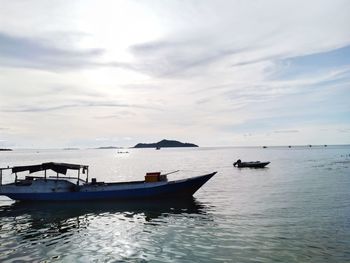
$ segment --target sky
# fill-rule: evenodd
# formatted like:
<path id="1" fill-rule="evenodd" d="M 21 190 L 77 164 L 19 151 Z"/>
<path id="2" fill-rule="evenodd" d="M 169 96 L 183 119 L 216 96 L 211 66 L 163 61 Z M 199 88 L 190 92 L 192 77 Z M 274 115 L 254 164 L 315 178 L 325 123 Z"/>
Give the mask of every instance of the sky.
<path id="1" fill-rule="evenodd" d="M 25 148 L 132 146 L 139 142 L 156 142 L 165 138 L 195 143 L 204 146 L 304 145 L 311 144 L 350 144 L 350 2 L 346 0 L 316 0 L 312 1 L 290 0 L 226 0 L 207 1 L 133 0 L 36 1 L 28 0 L 10 1 L 0 0 L 0 147 Z"/>

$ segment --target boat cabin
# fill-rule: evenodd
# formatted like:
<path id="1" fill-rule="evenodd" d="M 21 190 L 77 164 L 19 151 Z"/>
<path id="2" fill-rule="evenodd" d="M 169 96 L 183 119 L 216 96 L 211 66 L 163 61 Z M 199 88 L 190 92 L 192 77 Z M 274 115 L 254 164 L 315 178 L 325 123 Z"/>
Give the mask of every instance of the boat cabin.
<path id="1" fill-rule="evenodd" d="M 63 163 L 47 162 L 49 163 L 44 163 L 37 165 L 18 166 L 10 167 L 0 168 L 0 185 L 2 185 L 2 176 L 4 170 L 11 170 L 12 174 L 15 174 L 15 185 L 23 185 L 30 184 L 35 179 L 41 179 L 48 180 L 57 179 L 55 180 L 62 179 L 76 181 L 77 185 L 81 184 L 88 183 L 88 166 L 86 165 L 71 164 L 67 163 Z M 44 171 L 44 176 L 27 176 L 23 179 L 18 178 L 18 173 L 23 172 L 28 172 L 31 174 L 40 171 Z M 77 177 L 62 176 L 59 175 L 66 175 L 68 170 L 77 170 Z M 56 172 L 56 176 L 47 176 L 47 170 L 51 170 Z M 86 176 L 85 180 L 81 179 L 81 174 L 85 174 Z"/>

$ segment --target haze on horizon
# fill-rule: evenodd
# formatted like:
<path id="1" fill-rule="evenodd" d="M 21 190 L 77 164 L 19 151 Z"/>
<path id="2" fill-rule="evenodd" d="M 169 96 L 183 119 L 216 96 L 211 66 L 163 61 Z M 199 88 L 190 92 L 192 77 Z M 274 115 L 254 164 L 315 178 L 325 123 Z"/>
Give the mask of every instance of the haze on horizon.
<path id="1" fill-rule="evenodd" d="M 203 146 L 299 145 L 312 144 L 350 144 L 350 2 L 345 0 L 323 1 L 237 1 L 69 1 L 30 1 L 1 1 L 0 18 L 0 147 L 28 148 L 122 146 L 132 146 L 139 142 L 156 142 L 165 138 L 194 143 Z"/>

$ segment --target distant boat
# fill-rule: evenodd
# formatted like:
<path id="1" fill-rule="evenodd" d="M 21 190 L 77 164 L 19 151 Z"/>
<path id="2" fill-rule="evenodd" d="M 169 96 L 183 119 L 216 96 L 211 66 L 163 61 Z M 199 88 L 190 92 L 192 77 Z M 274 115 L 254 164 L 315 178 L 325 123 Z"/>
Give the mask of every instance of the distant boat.
<path id="1" fill-rule="evenodd" d="M 267 148 L 267 146 L 263 146 L 263 148 Z"/>
<path id="2" fill-rule="evenodd" d="M 107 183 L 103 182 L 98 182 L 93 177 L 89 183 L 88 165 L 83 165 L 51 162 L 37 165 L 21 166 L 0 168 L 0 194 L 8 197 L 14 200 L 31 201 L 73 201 L 96 200 L 113 200 L 138 199 L 142 200 L 146 199 L 185 198 L 191 197 L 194 193 L 212 177 L 216 174 L 216 172 L 185 179 L 170 181 L 167 180 L 167 174 L 163 175 L 160 173 L 147 173 L 144 181 L 118 182 Z M 2 171 L 9 169 L 15 174 L 15 182 L 2 185 Z M 18 178 L 17 173 L 26 172 L 32 173 L 40 171 L 44 171 L 44 176 L 27 176 L 23 179 Z M 75 170 L 79 173 L 77 177 L 59 176 L 66 175 L 67 170 Z M 46 170 L 52 170 L 58 174 L 55 176 L 46 176 Z M 81 172 L 87 176 L 84 180 L 80 178 Z"/>
<path id="3" fill-rule="evenodd" d="M 130 152 L 127 151 L 117 151 L 118 154 L 126 154 Z"/>
<path id="4" fill-rule="evenodd" d="M 0 151 L 14 151 L 12 149 L 6 148 L 0 148 Z"/>
<path id="5" fill-rule="evenodd" d="M 238 160 L 234 163 L 233 162 L 233 166 L 236 166 L 236 164 L 238 168 L 263 168 L 269 164 L 271 162 L 262 162 L 258 161 L 252 162 L 242 162 L 240 159 Z"/>
<path id="6" fill-rule="evenodd" d="M 160 147 L 156 147 L 156 150 L 160 150 L 162 148 Z"/>

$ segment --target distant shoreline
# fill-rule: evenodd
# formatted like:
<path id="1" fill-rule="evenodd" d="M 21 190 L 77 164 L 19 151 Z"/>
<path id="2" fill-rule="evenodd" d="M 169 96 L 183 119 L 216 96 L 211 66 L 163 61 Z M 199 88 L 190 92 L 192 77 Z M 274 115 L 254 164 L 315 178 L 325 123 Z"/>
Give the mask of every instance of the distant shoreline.
<path id="1" fill-rule="evenodd" d="M 38 151 L 43 150 L 66 150 L 64 151 L 71 150 L 92 150 L 97 149 L 95 150 L 106 149 L 131 149 L 135 148 L 132 146 L 114 147 L 115 146 L 110 147 L 106 147 L 98 147 L 94 148 L 88 147 L 74 148 L 68 149 L 70 148 L 63 148 L 59 147 L 55 148 L 7 148 L 1 148 L 0 151 L 7 152 L 11 151 L 26 150 L 34 150 Z M 266 148 L 289 148 L 289 146 L 291 146 L 290 148 L 323 148 L 328 149 L 326 148 L 333 147 L 350 147 L 350 144 L 327 144 L 326 143 L 327 147 L 325 147 L 325 144 L 315 144 L 310 146 L 305 144 L 306 145 L 266 145 Z M 196 146 L 196 148 L 259 148 L 263 149 L 264 145 L 252 146 L 224 146 L 220 145 L 222 146 Z M 156 148 L 154 147 L 148 147 L 151 148 Z M 174 147 L 169 147 L 172 148 L 176 148 Z M 188 147 L 183 147 L 186 148 Z M 141 149 L 143 148 L 138 148 Z"/>

